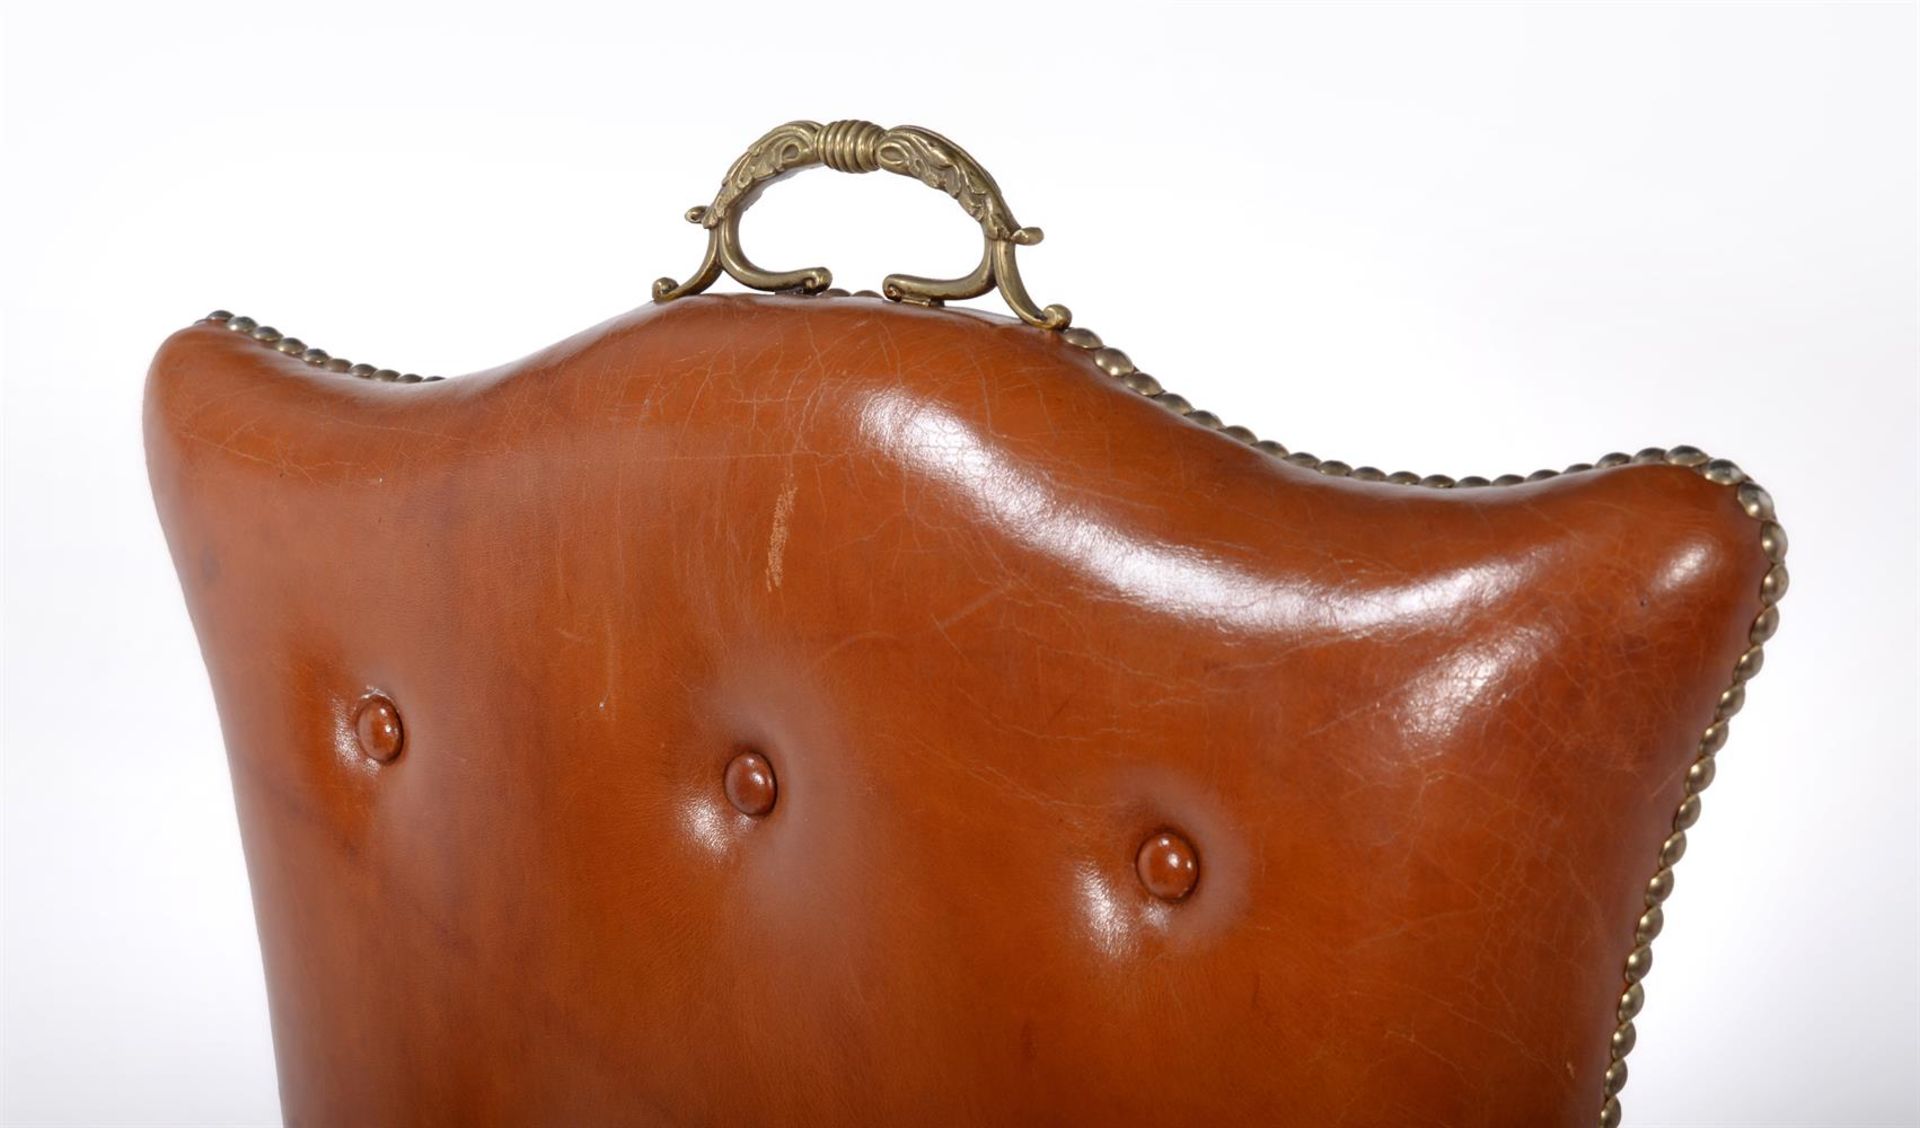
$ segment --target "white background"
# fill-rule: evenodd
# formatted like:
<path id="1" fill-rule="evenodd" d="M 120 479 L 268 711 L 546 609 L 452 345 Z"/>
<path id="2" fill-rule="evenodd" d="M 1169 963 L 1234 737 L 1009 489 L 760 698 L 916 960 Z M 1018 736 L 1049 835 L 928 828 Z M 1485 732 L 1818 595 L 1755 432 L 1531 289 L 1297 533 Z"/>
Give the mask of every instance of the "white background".
<path id="1" fill-rule="evenodd" d="M 501 363 L 647 300 L 651 279 L 693 269 L 702 237 L 680 219 L 748 142 L 779 120 L 854 116 L 935 127 L 971 148 L 1047 242 L 1022 254 L 1029 282 L 1197 403 L 1302 450 L 1388 468 L 1490 476 L 1685 441 L 1737 459 L 1773 491 L 1792 538 L 1793 593 L 1679 874 L 1625 1098 L 1629 1125 L 1916 1124 L 1915 14 L 1911 5 L 1081 8 L 914 3 L 839 12 L 827 6 L 342 3 L 305 5 L 13 3 L 4 17 L 5 402 L 4 1119 L 15 1124 L 258 1124 L 278 1115 L 258 952 L 217 717 L 146 489 L 138 417 L 145 363 L 163 336 L 219 305 L 257 317 L 334 352 L 447 375 Z M 752 213 L 747 246 L 769 266 L 831 265 L 855 289 L 891 270 L 960 273 L 977 255 L 976 228 L 946 199 L 906 180 L 811 173 L 776 189 Z"/>

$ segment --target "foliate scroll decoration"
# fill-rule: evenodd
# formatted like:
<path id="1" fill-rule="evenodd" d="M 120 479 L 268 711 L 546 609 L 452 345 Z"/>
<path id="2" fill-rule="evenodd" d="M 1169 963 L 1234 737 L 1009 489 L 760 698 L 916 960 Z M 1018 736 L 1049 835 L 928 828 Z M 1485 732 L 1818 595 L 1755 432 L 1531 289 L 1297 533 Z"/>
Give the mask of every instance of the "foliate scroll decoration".
<path id="1" fill-rule="evenodd" d="M 653 283 L 653 298 L 663 302 L 705 290 L 724 273 L 742 284 L 758 290 L 819 292 L 831 285 L 832 273 L 823 266 L 794 271 L 768 271 L 751 262 L 740 247 L 739 219 L 769 184 L 816 165 L 851 174 L 883 170 L 916 179 L 951 196 L 982 228 L 984 246 L 981 262 L 971 273 L 955 279 L 933 279 L 904 274 L 888 275 L 882 286 L 888 299 L 929 305 L 975 297 L 997 287 L 1006 303 L 1026 322 L 1045 329 L 1063 329 L 1071 323 L 1071 311 L 1059 304 L 1040 307 L 1028 294 L 1018 274 L 1014 250 L 1041 242 L 1042 230 L 1018 225 L 992 177 L 960 146 L 934 132 L 909 125 L 887 129 L 870 122 L 849 120 L 821 124 L 809 121 L 789 122 L 766 133 L 732 164 L 713 203 L 688 210 L 685 218 L 709 230 L 708 249 L 696 273 L 683 283 L 664 277 Z"/>
<path id="2" fill-rule="evenodd" d="M 909 130 L 893 130 L 883 135 L 875 149 L 879 167 L 895 174 L 911 177 L 954 198 L 965 212 L 981 225 L 989 240 L 1013 241 L 1026 245 L 1041 241 L 1039 229 L 1020 229 L 990 175 L 971 160 L 963 150 L 935 134 Z"/>

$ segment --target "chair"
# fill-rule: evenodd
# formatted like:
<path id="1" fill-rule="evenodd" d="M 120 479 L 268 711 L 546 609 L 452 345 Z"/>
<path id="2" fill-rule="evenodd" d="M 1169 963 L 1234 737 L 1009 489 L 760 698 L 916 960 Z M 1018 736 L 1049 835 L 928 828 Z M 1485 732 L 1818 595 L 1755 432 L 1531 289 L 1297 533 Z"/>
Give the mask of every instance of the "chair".
<path id="1" fill-rule="evenodd" d="M 1612 1124 L 1672 873 L 1785 591 L 1784 540 L 1766 494 L 1733 465 L 1684 446 L 1490 482 L 1396 474 L 1295 454 L 1191 407 L 1098 338 L 1025 298 L 1020 320 L 830 290 L 819 271 L 780 294 L 676 294 L 518 362 L 442 382 L 351 363 L 224 312 L 168 339 L 148 379 L 146 431 L 153 488 L 221 714 L 259 924 L 284 1108 L 290 1124 L 1171 1124 L 1400 1125 Z M 796 123 L 760 183 L 812 163 L 855 171 L 912 145 L 841 124 Z M 985 222 L 986 263 L 1004 289 L 1019 228 Z M 737 253 L 737 210 L 708 228 L 717 262 Z"/>

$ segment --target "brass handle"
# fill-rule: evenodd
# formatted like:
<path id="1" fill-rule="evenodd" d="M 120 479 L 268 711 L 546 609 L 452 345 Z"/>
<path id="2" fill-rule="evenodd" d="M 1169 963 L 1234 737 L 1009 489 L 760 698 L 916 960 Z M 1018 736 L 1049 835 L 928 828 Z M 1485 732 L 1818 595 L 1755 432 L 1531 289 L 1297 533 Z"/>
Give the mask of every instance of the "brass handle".
<path id="1" fill-rule="evenodd" d="M 748 259 L 740 247 L 739 223 L 744 212 L 771 183 L 818 164 L 849 174 L 884 170 L 919 180 L 952 196 L 982 227 L 985 243 L 980 265 L 963 277 L 943 280 L 900 274 L 887 276 L 882 291 L 890 299 L 929 305 L 979 296 L 996 287 L 1013 311 L 1033 326 L 1058 330 L 1070 325 L 1071 311 L 1060 305 L 1038 306 L 1023 287 L 1015 261 L 1015 248 L 1039 243 L 1044 236 L 1039 228 L 1018 226 L 992 177 L 962 148 L 936 133 L 910 125 L 887 129 L 866 121 L 847 120 L 825 124 L 801 120 L 780 126 L 760 138 L 732 165 L 711 205 L 689 209 L 685 218 L 708 229 L 709 245 L 696 274 L 683 284 L 664 276 L 653 284 L 653 299 L 663 302 L 705 290 L 724 272 L 746 286 L 763 291 L 799 290 L 815 293 L 831 285 L 831 272 L 823 267 L 784 272 L 763 270 Z"/>

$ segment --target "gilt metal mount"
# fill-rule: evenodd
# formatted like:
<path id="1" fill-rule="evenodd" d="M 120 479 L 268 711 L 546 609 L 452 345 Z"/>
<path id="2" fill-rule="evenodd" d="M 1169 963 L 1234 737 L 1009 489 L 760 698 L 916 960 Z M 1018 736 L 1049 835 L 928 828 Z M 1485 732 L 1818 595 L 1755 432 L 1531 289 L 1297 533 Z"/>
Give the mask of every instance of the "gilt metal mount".
<path id="1" fill-rule="evenodd" d="M 1027 323 L 1046 329 L 1066 329 L 1072 313 L 1064 305 L 1039 306 L 1024 289 L 1015 260 L 1016 247 L 1038 244 L 1044 236 L 1038 227 L 1019 227 L 992 177 L 964 149 L 936 133 L 910 125 L 887 129 L 867 121 L 847 120 L 824 124 L 801 120 L 779 126 L 756 141 L 730 168 L 712 204 L 691 208 L 685 218 L 708 229 L 709 244 L 697 272 L 683 284 L 665 276 L 653 284 L 653 299 L 664 302 L 705 290 L 724 273 L 750 288 L 766 291 L 821 291 L 831 285 L 832 273 L 823 266 L 793 271 L 768 271 L 752 263 L 740 246 L 739 223 L 744 212 L 771 183 L 819 164 L 840 172 L 863 173 L 882 170 L 917 179 L 952 196 L 983 229 L 984 247 L 980 264 L 966 276 L 946 280 L 894 273 L 885 278 L 882 291 L 888 299 L 931 305 L 979 296 L 997 287 L 1006 303 Z"/>

